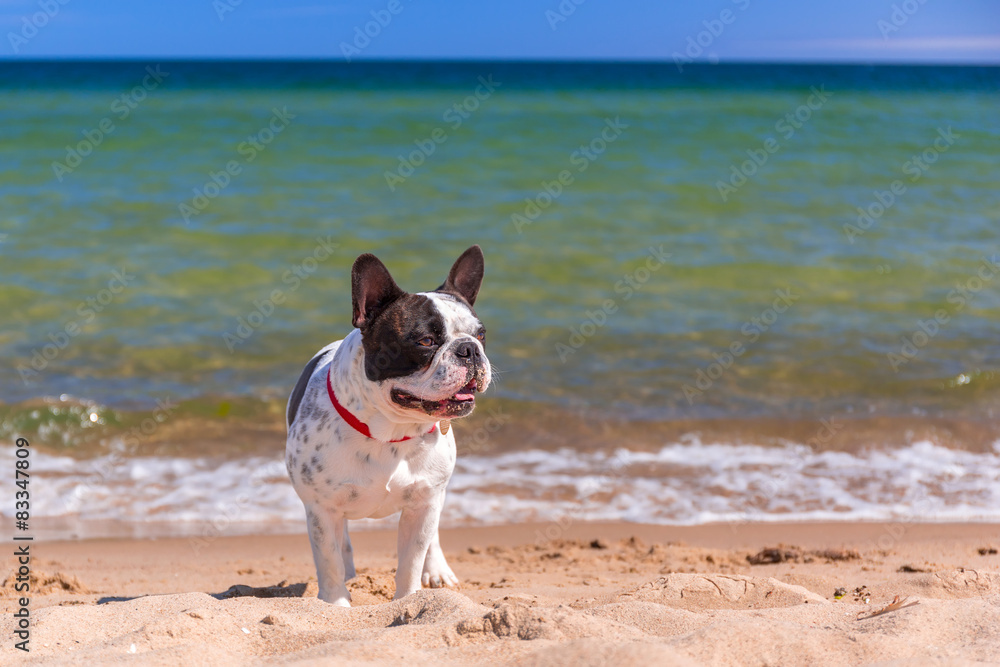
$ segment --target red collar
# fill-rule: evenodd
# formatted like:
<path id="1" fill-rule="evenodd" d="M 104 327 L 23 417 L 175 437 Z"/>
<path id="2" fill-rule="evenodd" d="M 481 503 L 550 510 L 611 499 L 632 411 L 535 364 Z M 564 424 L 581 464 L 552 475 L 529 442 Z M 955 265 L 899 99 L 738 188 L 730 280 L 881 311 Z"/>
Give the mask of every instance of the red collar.
<path id="1" fill-rule="evenodd" d="M 338 413 L 350 426 L 363 435 L 369 438 L 374 439 L 368 426 L 362 422 L 345 408 L 336 398 L 332 385 L 329 371 L 328 373 L 326 383 L 330 400 Z M 400 439 L 388 441 L 392 443 L 401 442 L 412 438 L 408 436 Z M 428 434 L 433 433 L 437 426 L 435 423 L 427 433 Z"/>

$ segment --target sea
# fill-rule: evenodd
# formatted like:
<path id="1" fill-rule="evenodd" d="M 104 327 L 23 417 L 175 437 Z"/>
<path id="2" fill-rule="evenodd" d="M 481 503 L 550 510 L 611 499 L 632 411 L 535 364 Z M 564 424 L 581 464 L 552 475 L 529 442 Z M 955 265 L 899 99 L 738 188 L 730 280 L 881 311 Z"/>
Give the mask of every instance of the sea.
<path id="1" fill-rule="evenodd" d="M 359 253 L 375 252 L 409 292 L 436 288 L 463 249 L 480 243 L 486 256 L 486 278 L 477 302 L 496 379 L 471 418 L 455 423 L 460 453 L 442 518 L 444 526 L 612 520 L 671 525 L 789 521 L 1000 521 L 1000 67 L 548 62 L 119 61 L 0 61 L 0 469 L 7 480 L 0 513 L 8 526 L 16 516 L 13 481 L 18 437 L 30 442 L 31 521 L 50 538 L 305 532 L 304 513 L 284 471 L 284 404 L 304 364 L 317 350 L 351 331 L 350 266 Z M 385 528 L 392 520 L 353 525 Z"/>

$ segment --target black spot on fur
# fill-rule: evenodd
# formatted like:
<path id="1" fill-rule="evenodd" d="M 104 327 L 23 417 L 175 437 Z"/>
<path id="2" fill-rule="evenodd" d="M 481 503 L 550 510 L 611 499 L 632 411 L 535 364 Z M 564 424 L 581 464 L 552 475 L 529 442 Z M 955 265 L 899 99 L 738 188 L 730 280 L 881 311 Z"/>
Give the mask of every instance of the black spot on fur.
<path id="1" fill-rule="evenodd" d="M 323 537 L 324 531 L 318 519 L 315 515 L 311 515 L 310 520 L 310 525 L 313 531 L 316 538 L 318 539 Z"/>
<path id="2" fill-rule="evenodd" d="M 318 473 L 322 473 L 324 470 L 324 466 L 321 464 L 317 464 L 316 467 L 316 472 Z"/>
<path id="3" fill-rule="evenodd" d="M 307 434 L 303 436 L 302 440 L 304 444 L 308 444 L 309 442 L 309 435 Z"/>
<path id="4" fill-rule="evenodd" d="M 307 363 L 300 376 L 292 392 L 289 402 L 287 416 L 287 421 L 289 428 L 294 422 L 301 402 L 310 380 L 317 365 L 322 355 L 317 355 Z"/>
<path id="5" fill-rule="evenodd" d="M 313 484 L 313 480 L 312 469 L 308 465 L 304 463 L 301 467 L 300 472 L 305 483 L 311 485 Z"/>
<path id="6" fill-rule="evenodd" d="M 390 450 L 392 455 L 394 458 L 398 458 L 398 448 L 395 446 L 390 446 Z"/>
<path id="7" fill-rule="evenodd" d="M 351 501 L 356 500 L 359 496 L 360 495 L 357 489 L 353 487 L 352 487 L 349 493 L 349 500 Z"/>

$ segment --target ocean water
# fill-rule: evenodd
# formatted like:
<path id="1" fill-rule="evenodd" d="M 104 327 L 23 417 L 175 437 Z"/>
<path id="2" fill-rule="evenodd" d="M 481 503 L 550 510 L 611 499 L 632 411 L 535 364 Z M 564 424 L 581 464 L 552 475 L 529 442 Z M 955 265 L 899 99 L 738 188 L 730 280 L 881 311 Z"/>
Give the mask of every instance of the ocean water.
<path id="1" fill-rule="evenodd" d="M 473 242 L 484 246 L 488 273 L 477 305 L 499 379 L 459 431 L 461 459 L 444 519 L 455 524 L 572 517 L 665 523 L 816 518 L 996 519 L 1000 325 L 999 68 L 723 65 L 543 63 L 103 62 L 0 62 L 0 346 L 0 444 L 27 436 L 38 450 L 35 462 L 49 491 L 37 514 L 52 519 L 195 524 L 254 479 L 257 500 L 243 508 L 240 521 L 298 526 L 298 509 L 281 469 L 284 400 L 311 353 L 350 330 L 349 269 L 358 253 L 375 252 L 406 290 L 438 286 L 456 256 Z M 785 484 L 760 496 L 767 478 Z"/>
<path id="2" fill-rule="evenodd" d="M 620 448 L 610 452 L 582 453 L 573 449 L 519 451 L 493 456 L 471 455 L 459 458 L 442 516 L 443 526 L 452 527 L 528 522 L 546 524 L 541 531 L 556 530 L 575 521 L 627 521 L 646 524 L 689 525 L 724 522 L 736 528 L 759 521 L 876 521 L 906 523 L 921 521 L 1000 522 L 1000 446 L 987 455 L 941 447 L 925 440 L 903 448 L 858 453 L 814 451 L 805 446 L 710 445 L 691 437 L 651 453 Z M 282 460 L 261 456 L 230 459 L 159 457 L 117 458 L 111 455 L 81 462 L 70 457 L 39 454 L 32 463 L 47 490 L 33 506 L 47 536 L 186 535 L 194 538 L 254 532 L 302 531 L 302 505 L 288 481 Z M 351 523 L 356 528 L 393 528 L 397 517 Z M 14 454 L 0 449 L 0 463 L 13 466 Z"/>

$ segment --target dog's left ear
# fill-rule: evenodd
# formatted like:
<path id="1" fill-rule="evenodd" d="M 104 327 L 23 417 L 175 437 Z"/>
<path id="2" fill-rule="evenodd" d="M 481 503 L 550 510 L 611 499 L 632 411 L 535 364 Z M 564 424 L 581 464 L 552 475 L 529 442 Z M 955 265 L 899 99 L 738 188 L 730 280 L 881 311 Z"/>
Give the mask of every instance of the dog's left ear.
<path id="1" fill-rule="evenodd" d="M 475 303 L 484 275 L 484 255 L 479 245 L 474 245 L 466 250 L 455 262 L 445 282 L 437 291 L 451 292 L 464 298 L 472 307 Z"/>

